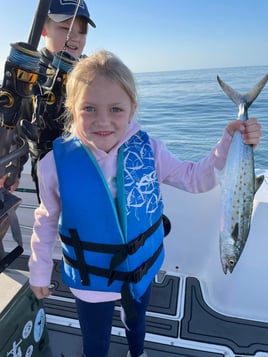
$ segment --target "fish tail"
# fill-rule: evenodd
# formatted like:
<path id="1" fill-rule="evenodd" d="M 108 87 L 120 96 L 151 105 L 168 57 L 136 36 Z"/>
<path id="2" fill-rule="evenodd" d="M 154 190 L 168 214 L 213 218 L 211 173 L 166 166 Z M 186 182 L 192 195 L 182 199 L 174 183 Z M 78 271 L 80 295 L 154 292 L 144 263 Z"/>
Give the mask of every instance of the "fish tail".
<path id="1" fill-rule="evenodd" d="M 250 106 L 254 101 L 260 93 L 266 84 L 268 80 L 268 75 L 266 75 L 257 83 L 251 91 L 244 95 L 240 94 L 231 87 L 222 81 L 219 76 L 217 76 L 217 80 L 222 89 L 226 94 L 237 106 L 238 107 L 241 103 L 245 104 L 248 109 Z"/>

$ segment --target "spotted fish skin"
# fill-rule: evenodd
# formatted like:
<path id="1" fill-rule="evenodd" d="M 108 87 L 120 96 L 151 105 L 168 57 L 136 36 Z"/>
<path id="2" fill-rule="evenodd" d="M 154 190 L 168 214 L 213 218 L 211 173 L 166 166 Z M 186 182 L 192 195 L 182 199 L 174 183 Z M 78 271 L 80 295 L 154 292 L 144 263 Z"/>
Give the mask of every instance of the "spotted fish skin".
<path id="1" fill-rule="evenodd" d="M 221 193 L 221 210 L 220 233 L 220 254 L 222 267 L 225 274 L 232 273 L 241 255 L 249 235 L 253 205 L 254 195 L 262 183 L 264 178 L 263 176 L 255 178 L 254 158 L 253 147 L 243 143 L 241 132 L 236 131 L 234 135 L 229 149 L 224 170 L 220 175 Z M 268 74 L 247 94 L 241 95 L 235 91 L 218 77 L 216 77 L 222 89 L 238 108 L 238 120 L 244 121 L 248 120 L 248 109 L 264 87 L 268 80 Z"/>

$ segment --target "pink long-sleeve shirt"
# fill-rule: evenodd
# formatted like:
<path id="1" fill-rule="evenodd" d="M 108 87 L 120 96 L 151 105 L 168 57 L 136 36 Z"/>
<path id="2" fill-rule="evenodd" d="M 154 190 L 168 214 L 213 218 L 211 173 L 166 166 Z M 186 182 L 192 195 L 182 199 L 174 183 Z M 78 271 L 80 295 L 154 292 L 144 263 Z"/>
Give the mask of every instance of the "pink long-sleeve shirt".
<path id="1" fill-rule="evenodd" d="M 52 257 L 55 244 L 58 239 L 58 221 L 61 210 L 61 207 L 56 169 L 53 152 L 51 151 L 40 161 L 38 166 L 39 184 L 41 203 L 35 212 L 35 221 L 31 241 L 31 246 L 32 252 L 29 260 L 30 280 L 30 284 L 34 286 L 49 286 L 53 267 Z M 151 143 L 154 154 L 156 170 L 159 182 L 173 186 L 192 193 L 197 193 L 209 191 L 217 185 L 217 180 L 215 176 L 215 169 L 221 170 L 224 166 L 231 141 L 231 137 L 225 129 L 221 139 L 208 155 L 208 156 L 196 163 L 188 161 L 182 161 L 176 158 L 166 147 L 164 143 L 151 137 Z M 132 121 L 122 141 L 108 153 L 98 149 L 93 144 L 90 148 L 96 159 L 106 179 L 111 192 L 114 198 L 116 195 L 116 190 L 117 152 L 119 147 L 140 129 L 140 125 L 136 121 Z M 90 302 L 96 302 L 116 300 L 120 299 L 121 295 L 117 293 L 72 289 L 71 290 L 74 295 L 82 300 Z M 77 171 L 77 175 L 82 174 Z"/>

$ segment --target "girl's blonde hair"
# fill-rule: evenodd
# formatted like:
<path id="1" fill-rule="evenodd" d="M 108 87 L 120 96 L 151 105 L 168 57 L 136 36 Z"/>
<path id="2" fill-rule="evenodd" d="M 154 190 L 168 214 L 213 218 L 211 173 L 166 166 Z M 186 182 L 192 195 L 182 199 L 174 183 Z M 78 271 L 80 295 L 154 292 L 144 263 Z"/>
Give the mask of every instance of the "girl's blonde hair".
<path id="1" fill-rule="evenodd" d="M 74 133 L 75 129 L 75 124 L 73 121 L 73 115 L 75 103 L 76 103 L 78 98 L 95 80 L 98 76 L 102 76 L 118 83 L 127 94 L 135 108 L 137 105 L 137 92 L 134 77 L 130 70 L 119 58 L 109 51 L 103 50 L 98 52 L 80 60 L 68 76 L 66 88 L 66 97 L 65 106 L 66 110 L 65 117 L 66 119 L 65 132 Z"/>

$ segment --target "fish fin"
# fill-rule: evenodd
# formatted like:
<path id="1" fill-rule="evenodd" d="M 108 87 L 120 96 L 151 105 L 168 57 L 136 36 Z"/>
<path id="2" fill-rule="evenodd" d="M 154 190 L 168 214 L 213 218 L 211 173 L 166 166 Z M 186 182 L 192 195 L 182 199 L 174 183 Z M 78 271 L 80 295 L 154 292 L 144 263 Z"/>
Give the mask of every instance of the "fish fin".
<path id="1" fill-rule="evenodd" d="M 262 175 L 255 178 L 255 193 L 256 193 L 262 184 L 264 180 L 264 175 Z"/>
<path id="2" fill-rule="evenodd" d="M 268 75 L 266 75 L 258 82 L 252 90 L 245 95 L 246 100 L 247 104 L 248 109 L 250 106 L 254 101 L 260 93 L 266 84 L 268 80 Z"/>
<path id="3" fill-rule="evenodd" d="M 231 237 L 235 240 L 233 241 L 237 241 L 239 232 L 239 227 L 238 223 L 236 223 L 233 230 L 231 234 Z"/>
<path id="4" fill-rule="evenodd" d="M 238 106 L 241 102 L 241 94 L 240 94 L 231 87 L 221 80 L 221 79 L 217 74 L 217 80 L 222 89 L 231 100 Z"/>
<path id="5" fill-rule="evenodd" d="M 245 103 L 247 108 L 251 107 L 250 106 L 254 101 L 260 93 L 266 84 L 268 80 L 268 75 L 266 75 L 257 83 L 251 91 L 244 95 L 242 95 L 237 92 L 231 87 L 222 81 L 219 76 L 217 76 L 217 80 L 219 84 L 228 97 L 238 106 L 242 103 Z"/>

